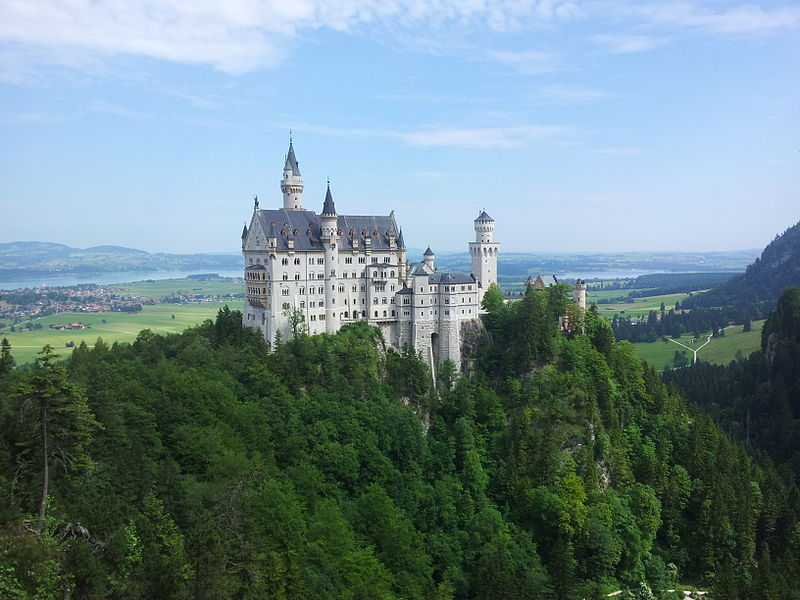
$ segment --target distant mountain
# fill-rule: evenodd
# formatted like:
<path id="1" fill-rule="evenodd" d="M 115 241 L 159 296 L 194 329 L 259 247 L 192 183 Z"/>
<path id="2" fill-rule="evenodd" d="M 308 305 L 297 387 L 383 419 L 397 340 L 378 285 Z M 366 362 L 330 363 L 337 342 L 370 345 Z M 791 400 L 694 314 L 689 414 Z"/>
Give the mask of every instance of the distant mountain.
<path id="1" fill-rule="evenodd" d="M 773 240 L 763 251 L 760 257 L 747 267 L 746 272 L 706 292 L 694 295 L 681 304 L 685 308 L 751 305 L 762 303 L 772 304 L 783 292 L 785 288 L 800 285 L 800 221 Z"/>
<path id="2" fill-rule="evenodd" d="M 112 271 L 223 269 L 231 269 L 241 266 L 241 257 L 237 254 L 183 254 L 151 253 L 141 250 L 111 245 L 104 245 L 83 249 L 70 247 L 63 244 L 44 242 L 20 242 L 0 243 L 0 277 L 9 279 L 32 275 L 83 273 L 100 273 Z"/>

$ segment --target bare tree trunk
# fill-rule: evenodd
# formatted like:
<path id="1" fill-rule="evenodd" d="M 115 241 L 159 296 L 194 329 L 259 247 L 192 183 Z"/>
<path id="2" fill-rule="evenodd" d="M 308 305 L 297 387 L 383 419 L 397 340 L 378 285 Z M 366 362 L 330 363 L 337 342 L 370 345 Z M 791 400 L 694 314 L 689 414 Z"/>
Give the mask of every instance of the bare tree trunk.
<path id="1" fill-rule="evenodd" d="M 40 536 L 44 528 L 49 487 L 49 467 L 48 444 L 48 433 L 47 429 L 48 419 L 48 411 L 46 405 L 42 411 L 42 435 L 43 457 L 43 480 L 42 495 L 39 508 L 38 523 L 37 531 Z"/>

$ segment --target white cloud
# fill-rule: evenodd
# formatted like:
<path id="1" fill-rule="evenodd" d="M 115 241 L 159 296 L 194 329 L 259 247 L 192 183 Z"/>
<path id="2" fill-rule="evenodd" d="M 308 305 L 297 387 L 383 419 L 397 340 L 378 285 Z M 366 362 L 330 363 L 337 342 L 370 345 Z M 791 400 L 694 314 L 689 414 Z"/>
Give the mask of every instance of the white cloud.
<path id="1" fill-rule="evenodd" d="M 575 85 L 560 84 L 546 86 L 533 95 L 536 97 L 553 103 L 566 104 L 576 104 L 590 102 L 605 99 L 613 96 L 609 92 L 602 90 Z"/>
<path id="2" fill-rule="evenodd" d="M 521 74 L 530 75 L 547 73 L 551 73 L 558 70 L 559 66 L 558 57 L 552 53 L 536 51 L 516 52 L 510 52 L 496 51 L 489 54 L 490 58 L 515 69 Z"/>
<path id="3" fill-rule="evenodd" d="M 634 53 L 648 51 L 666 43 L 666 39 L 654 36 L 635 34 L 604 34 L 591 37 L 593 41 L 603 46 L 611 52 L 618 54 Z"/>
<path id="4" fill-rule="evenodd" d="M 124 118 L 138 120 L 147 120 L 151 118 L 151 115 L 145 112 L 133 110 L 116 104 L 105 101 L 95 101 L 89 108 L 90 111 L 95 112 L 101 112 Z"/>
<path id="5" fill-rule="evenodd" d="M 26 75 L 17 67 L 20 61 L 62 65 L 64 56 L 69 56 L 69 66 L 117 55 L 139 56 L 187 64 L 208 65 L 233 75 L 279 64 L 298 42 L 322 29 L 370 35 L 378 39 L 410 40 L 421 51 L 445 51 L 457 46 L 456 40 L 470 40 L 473 33 L 551 31 L 578 19 L 620 25 L 637 34 L 619 35 L 612 32 L 597 39 L 620 52 L 642 51 L 660 43 L 661 38 L 640 34 L 642 28 L 663 27 L 668 33 L 691 29 L 726 34 L 759 33 L 800 27 L 800 7 L 765 8 L 760 5 L 693 1 L 642 4 L 631 0 L 224 0 L 24 0 L 0 0 L 1 76 L 8 81 L 23 81 Z M 559 67 L 556 57 L 546 52 L 512 52 L 499 50 L 490 57 L 527 74 L 548 73 Z"/>
<path id="6" fill-rule="evenodd" d="M 296 130 L 336 136 L 385 138 L 394 139 L 414 147 L 443 147 L 468 149 L 513 148 L 526 147 L 536 142 L 561 142 L 575 133 L 575 127 L 570 125 L 540 125 L 528 124 L 508 126 L 478 127 L 432 127 L 407 130 L 356 128 L 339 128 L 321 125 L 293 123 L 292 127 Z M 289 124 L 280 124 L 281 127 L 287 128 Z"/>

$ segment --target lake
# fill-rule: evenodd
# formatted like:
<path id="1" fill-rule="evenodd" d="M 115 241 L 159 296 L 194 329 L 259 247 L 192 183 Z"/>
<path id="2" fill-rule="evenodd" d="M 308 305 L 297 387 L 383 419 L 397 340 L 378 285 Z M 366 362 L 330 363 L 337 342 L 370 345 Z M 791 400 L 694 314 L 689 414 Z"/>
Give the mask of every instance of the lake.
<path id="1" fill-rule="evenodd" d="M 185 270 L 175 271 L 120 271 L 114 272 L 70 274 L 46 276 L 45 275 L 28 278 L 19 278 L 8 280 L 0 280 L 0 290 L 7 290 L 21 288 L 31 288 L 43 286 L 53 287 L 64 286 L 75 286 L 81 284 L 93 283 L 101 285 L 124 283 L 147 280 L 180 279 L 185 278 L 190 275 L 207 272 L 216 273 L 222 277 L 243 277 L 243 269 L 232 269 Z"/>

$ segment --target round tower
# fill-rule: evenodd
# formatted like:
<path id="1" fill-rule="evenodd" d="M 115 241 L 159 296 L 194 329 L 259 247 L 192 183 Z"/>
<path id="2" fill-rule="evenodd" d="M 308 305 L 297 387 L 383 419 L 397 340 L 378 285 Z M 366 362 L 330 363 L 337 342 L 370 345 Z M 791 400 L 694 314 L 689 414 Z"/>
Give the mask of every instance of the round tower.
<path id="1" fill-rule="evenodd" d="M 332 334 L 339 329 L 338 312 L 339 308 L 336 303 L 337 290 L 338 238 L 338 219 L 330 187 L 330 182 L 328 182 L 327 190 L 322 212 L 320 216 L 320 224 L 321 228 L 320 239 L 325 252 L 325 310 L 326 332 Z"/>
<path id="2" fill-rule="evenodd" d="M 292 142 L 290 137 L 290 143 L 283 171 L 283 178 L 280 185 L 283 196 L 283 208 L 287 210 L 303 210 L 302 201 L 302 195 L 304 186 L 299 169 L 299 164 L 295 156 Z"/>
<path id="3" fill-rule="evenodd" d="M 585 309 L 586 307 L 586 286 L 585 281 L 578 279 L 573 288 L 573 300 L 580 308 Z"/>
<path id="4" fill-rule="evenodd" d="M 469 243 L 472 267 L 472 273 L 479 284 L 479 304 L 487 288 L 493 283 L 497 284 L 497 263 L 499 251 L 499 243 L 493 241 L 494 220 L 484 210 L 479 215 L 474 221 L 475 241 Z"/>

